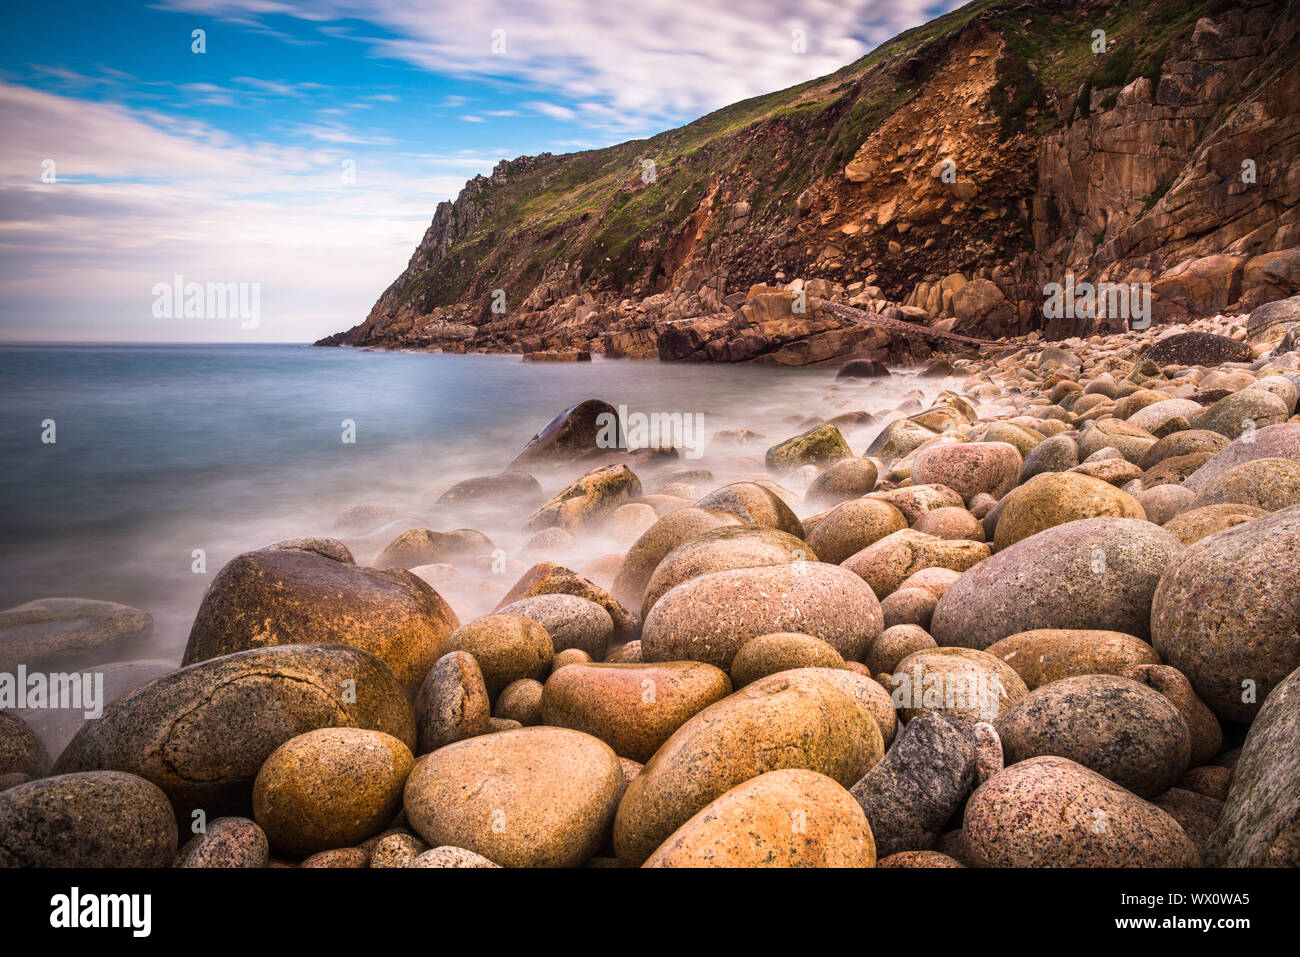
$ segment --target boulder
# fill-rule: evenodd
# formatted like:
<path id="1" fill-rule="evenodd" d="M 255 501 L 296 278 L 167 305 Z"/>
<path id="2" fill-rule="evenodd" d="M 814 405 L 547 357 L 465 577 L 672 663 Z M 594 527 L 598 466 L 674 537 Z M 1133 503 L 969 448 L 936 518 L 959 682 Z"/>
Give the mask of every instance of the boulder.
<path id="1" fill-rule="evenodd" d="M 548 631 L 557 654 L 569 649 L 579 649 L 595 660 L 603 659 L 614 632 L 614 624 L 609 612 L 599 604 L 575 595 L 554 593 L 538 595 L 513 602 L 500 608 L 498 613 L 520 615 L 536 622 Z"/>
<path id="2" fill-rule="evenodd" d="M 127 655 L 129 651 L 144 642 L 152 632 L 153 618 L 145 612 L 122 604 L 78 598 L 47 598 L 28 602 L 0 612 L 0 671 L 14 674 L 21 663 L 31 670 L 68 664 L 78 667 Z"/>
<path id="3" fill-rule="evenodd" d="M 993 721 L 1008 708 L 1027 694 L 1028 690 L 1015 671 L 1004 662 L 982 651 L 966 648 L 938 647 L 914 652 L 900 661 L 890 676 L 889 688 L 892 701 L 902 721 L 911 721 L 927 713 L 936 713 L 955 723 L 968 726 Z"/>
<path id="4" fill-rule="evenodd" d="M 804 465 L 828 465 L 843 459 L 852 458 L 853 453 L 837 427 L 827 424 L 814 428 L 800 435 L 788 439 L 768 449 L 765 458 L 766 468 L 779 472 L 786 472 Z"/>
<path id="5" fill-rule="evenodd" d="M 970 442 L 931 446 L 921 450 L 913 461 L 911 475 L 913 482 L 919 485 L 936 484 L 951 488 L 967 503 L 980 491 L 1000 499 L 1017 485 L 1023 464 L 1020 452 L 1012 445 L 1002 442 Z"/>
<path id="6" fill-rule="evenodd" d="M 1122 519 L 1146 519 L 1144 511 L 1133 497 L 1101 480 L 1075 472 L 1038 474 L 1008 495 L 998 517 L 993 543 L 999 552 L 1018 542 L 1046 529 L 1083 519 L 1113 518 Z"/>
<path id="7" fill-rule="evenodd" d="M 733 687 L 740 688 L 768 675 L 797 668 L 841 668 L 845 665 L 842 656 L 827 643 L 810 635 L 786 632 L 762 635 L 749 639 L 740 649 L 733 660 L 730 671 Z"/>
<path id="8" fill-rule="evenodd" d="M 415 699 L 414 709 L 417 731 L 417 754 L 427 753 L 456 741 L 486 733 L 490 730 L 491 704 L 481 670 L 475 658 L 466 651 L 456 650 L 448 653 L 438 660 L 423 681 Z"/>
<path id="9" fill-rule="evenodd" d="M 572 531 L 597 528 L 618 508 L 641 494 L 641 484 L 636 475 L 625 465 L 607 465 L 595 468 L 581 476 L 563 489 L 536 510 L 523 525 L 524 530 L 532 532 L 554 527 Z"/>
<path id="10" fill-rule="evenodd" d="M 641 535 L 628 551 L 626 557 L 615 578 L 612 588 L 613 594 L 619 602 L 628 607 L 640 608 L 644 597 L 645 587 L 658 564 L 673 549 L 707 531 L 724 526 L 739 526 L 748 522 L 727 512 L 692 507 L 675 510 L 661 518 Z"/>
<path id="11" fill-rule="evenodd" d="M 506 468 L 510 471 L 536 464 L 549 465 L 563 464 L 602 450 L 616 448 L 619 436 L 617 409 L 598 399 L 588 399 L 558 414 L 537 433 Z"/>
<path id="12" fill-rule="evenodd" d="M 823 561 L 837 565 L 857 552 L 890 534 L 907 528 L 909 524 L 897 507 L 887 502 L 868 498 L 857 498 L 842 503 L 829 511 L 814 527 L 807 538 L 808 547 Z"/>
<path id="13" fill-rule="evenodd" d="M 986 649 L 988 653 L 1004 661 L 1014 669 L 1030 690 L 1061 679 L 1082 675 L 1120 675 L 1133 665 L 1159 664 L 1160 660 L 1154 648 L 1146 642 L 1131 635 L 1113 631 L 1073 629 L 1037 629 L 1014 634 L 995 642 Z"/>
<path id="14" fill-rule="evenodd" d="M 905 529 L 886 536 L 844 560 L 841 566 L 862 578 L 878 598 L 885 598 L 893 592 L 909 577 L 924 568 L 939 567 L 962 573 L 989 557 L 989 546 L 982 542 L 963 540 L 946 540 L 912 529 Z"/>
<path id="15" fill-rule="evenodd" d="M 550 672 L 554 649 L 549 633 L 531 618 L 498 612 L 470 622 L 455 631 L 447 641 L 447 651 L 463 651 L 473 656 L 479 667 L 489 697 L 494 698 L 510 683 L 522 678 L 545 679 Z"/>
<path id="16" fill-rule="evenodd" d="M 1197 508 L 1226 504 L 1252 506 L 1269 513 L 1300 504 L 1300 461 L 1282 458 L 1261 458 L 1242 463 L 1210 480 L 1196 493 L 1192 505 Z"/>

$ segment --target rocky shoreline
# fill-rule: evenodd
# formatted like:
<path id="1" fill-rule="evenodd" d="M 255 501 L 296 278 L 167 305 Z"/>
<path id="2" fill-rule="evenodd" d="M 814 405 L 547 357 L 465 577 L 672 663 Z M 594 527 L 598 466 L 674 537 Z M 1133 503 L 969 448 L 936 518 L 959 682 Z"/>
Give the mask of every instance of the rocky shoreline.
<path id="1" fill-rule="evenodd" d="M 866 358 L 825 373 L 827 392 L 816 408 L 791 408 L 788 433 L 719 432 L 688 462 L 679 448 L 611 446 L 604 428 L 615 407 L 595 398 L 559 414 L 500 472 L 444 484 L 418 526 L 381 502 L 335 515 L 336 536 L 284 540 L 237 556 L 215 576 L 197 611 L 180 667 L 125 677 L 55 756 L 13 705 L 0 701 L 0 866 L 291 867 L 761 867 L 1297 866 L 1300 857 L 1300 415 L 1300 296 L 1244 314 L 1046 344 L 1036 334 L 930 357 L 935 390 L 891 391 L 891 372 Z M 147 614 L 107 602 L 52 598 L 0 613 L 0 671 L 113 667 L 149 627 Z M 504 514 L 515 531 L 508 540 L 486 518 Z"/>

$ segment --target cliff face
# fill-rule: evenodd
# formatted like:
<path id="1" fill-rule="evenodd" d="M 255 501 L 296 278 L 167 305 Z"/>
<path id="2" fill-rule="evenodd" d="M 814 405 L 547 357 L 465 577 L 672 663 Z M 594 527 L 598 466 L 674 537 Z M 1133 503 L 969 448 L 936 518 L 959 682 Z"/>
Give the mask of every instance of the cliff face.
<path id="1" fill-rule="evenodd" d="M 1044 285 L 1067 279 L 1151 283 L 1155 321 L 1261 304 L 1300 289 L 1300 0 L 978 1 L 901 36 L 832 76 L 726 108 L 680 129 L 602 150 L 514 159 L 469 182 L 454 203 L 442 203 L 404 273 L 385 291 L 363 323 L 322 343 L 503 351 L 586 350 L 624 356 L 811 364 L 856 355 L 905 360 L 926 347 L 831 316 L 815 304 L 824 298 L 985 338 L 1041 330 L 1056 338 L 1119 327 L 1123 319 L 1044 318 Z M 1106 53 L 1094 52 L 1094 30 L 1106 31 Z"/>

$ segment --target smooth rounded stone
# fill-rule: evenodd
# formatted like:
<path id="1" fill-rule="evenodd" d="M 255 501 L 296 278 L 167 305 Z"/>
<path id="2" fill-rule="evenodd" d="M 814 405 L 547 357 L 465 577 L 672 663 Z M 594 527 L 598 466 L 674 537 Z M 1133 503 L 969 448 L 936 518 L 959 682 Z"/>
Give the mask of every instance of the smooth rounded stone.
<path id="1" fill-rule="evenodd" d="M 1224 473 L 1248 461 L 1264 458 L 1284 458 L 1300 462 L 1300 423 L 1287 422 L 1282 424 L 1257 428 L 1254 432 L 1240 436 L 1221 449 L 1207 462 L 1185 481 L 1184 485 L 1196 493 Z"/>
<path id="2" fill-rule="evenodd" d="M 873 674 L 886 673 L 893 673 L 899 662 L 914 652 L 938 646 L 934 640 L 924 628 L 911 624 L 900 624 L 887 627 L 872 643 L 865 654 L 864 663 Z"/>
<path id="3" fill-rule="evenodd" d="M 1300 545 L 1300 506 L 1293 506 L 1220 532 L 1187 548 L 1167 569 L 1156 588 L 1151 613 L 1152 643 L 1164 661 L 1186 675 L 1199 697 L 1222 719 L 1251 722 L 1268 693 L 1300 664 Z"/>
<path id="4" fill-rule="evenodd" d="M 853 675 L 848 672 L 800 669 L 770 675 L 707 707 L 676 730 L 628 786 L 615 817 L 613 841 L 618 858 L 626 862 L 641 864 L 673 833 L 707 805 L 737 785 L 766 772 L 788 768 L 816 771 L 847 787 L 860 778 L 885 752 L 877 721 L 857 699 L 827 675 Z"/>
<path id="5" fill-rule="evenodd" d="M 1206 537 L 1227 528 L 1231 528 L 1268 514 L 1265 510 L 1251 505 L 1221 504 L 1190 509 L 1180 513 L 1164 524 L 1165 529 L 1176 536 L 1186 545 L 1190 545 Z"/>
<path id="6" fill-rule="evenodd" d="M 835 505 L 845 500 L 867 494 L 873 490 L 878 480 L 878 471 L 874 462 L 864 458 L 846 458 L 832 464 L 813 481 L 804 496 L 804 501 L 811 505 Z"/>
<path id="7" fill-rule="evenodd" d="M 966 804 L 962 832 L 975 865 L 983 867 L 1198 867 L 1201 861 L 1196 846 L 1170 815 L 1101 775 L 1061 756 L 1040 756 L 1014 764 L 976 789 Z"/>
<path id="8" fill-rule="evenodd" d="M 1197 402 L 1187 399 L 1172 398 L 1153 403 L 1142 408 L 1127 417 L 1127 421 L 1132 425 L 1152 433 L 1170 420 L 1178 417 L 1189 418 L 1193 415 L 1202 411 L 1202 406 Z"/>
<path id="9" fill-rule="evenodd" d="M 520 725 L 525 727 L 542 723 L 541 706 L 543 687 L 542 682 L 529 678 L 523 678 L 515 681 L 506 686 L 497 697 L 493 711 L 494 717 L 518 721 Z"/>
<path id="10" fill-rule="evenodd" d="M 1019 478 L 1022 483 L 1041 473 L 1048 472 L 1065 472 L 1079 464 L 1079 451 L 1076 441 L 1072 436 L 1062 434 L 1049 437 L 1037 445 L 1025 456 Z"/>
<path id="11" fill-rule="evenodd" d="M 578 540 L 574 534 L 560 527 L 551 527 L 542 529 L 532 536 L 520 549 L 519 554 L 522 559 L 532 561 L 549 558 L 563 558 L 573 554 L 578 548 Z"/>
<path id="12" fill-rule="evenodd" d="M 636 633 L 638 626 L 638 619 L 631 613 L 607 591 L 570 569 L 550 562 L 540 562 L 527 570 L 498 603 L 493 612 L 500 613 L 507 606 L 528 598 L 550 594 L 564 594 L 583 598 L 599 605 L 606 610 L 614 624 L 613 641 L 626 641 Z"/>
<path id="13" fill-rule="evenodd" d="M 510 683 L 522 678 L 545 679 L 549 673 L 555 651 L 549 633 L 534 620 L 521 615 L 497 613 L 471 621 L 457 630 L 447 640 L 447 650 L 465 651 L 473 656 L 479 665 L 489 697 L 494 699 Z"/>
<path id="14" fill-rule="evenodd" d="M 975 747 L 972 733 L 938 714 L 928 712 L 908 722 L 882 760 L 873 766 L 850 790 L 870 822 L 878 852 L 885 856 L 903 851 L 928 850 L 969 793 L 974 781 L 975 767 Z"/>
<path id="15" fill-rule="evenodd" d="M 896 735 L 898 725 L 898 716 L 889 694 L 885 687 L 868 674 L 863 674 L 851 667 L 855 663 L 847 662 L 843 668 L 810 668 L 801 670 L 830 682 L 850 694 L 874 719 L 881 733 L 884 746 L 887 750 Z"/>
<path id="16" fill-rule="evenodd" d="M 749 639 L 737 652 L 730 668 L 732 687 L 740 688 L 768 675 L 786 670 L 809 667 L 840 668 L 844 666 L 843 657 L 826 642 L 806 634 L 786 632 L 762 635 Z"/>
<path id="17" fill-rule="evenodd" d="M 1161 663 L 1152 645 L 1134 636 L 1116 631 L 1073 629 L 1036 629 L 1009 636 L 991 644 L 985 651 L 1012 666 L 1030 690 L 1067 677 L 1094 674 L 1122 675 L 1130 666 Z"/>
<path id="18" fill-rule="evenodd" d="M 1300 739 L 1300 670 L 1295 671 L 1271 691 L 1251 726 L 1232 774 L 1232 781 L 1218 825 L 1208 845 L 1207 865 L 1218 867 L 1300 867 L 1300 754 L 1294 744 Z"/>
<path id="19" fill-rule="evenodd" d="M 488 537 L 473 529 L 459 529 L 447 532 L 440 532 L 425 528 L 415 528 L 405 531 L 384 548 L 372 564 L 378 569 L 401 568 L 409 569 L 422 565 L 444 563 L 454 563 L 455 559 L 490 552 L 496 547 Z"/>
<path id="20" fill-rule="evenodd" d="M 290 739 L 274 751 L 259 770 L 253 789 L 254 818 L 275 848 L 301 857 L 324 850 L 353 845 L 383 830 L 401 807 L 402 790 L 414 759 L 409 747 L 390 735 L 359 728 L 322 728 Z"/>
<path id="21" fill-rule="evenodd" d="M 415 693 L 428 670 L 445 651 L 448 637 L 460 624 L 453 610 L 432 587 L 403 568 L 384 570 L 357 566 L 298 549 L 269 548 L 240 554 L 224 566 L 207 589 L 190 632 L 182 663 L 187 665 L 236 652 L 268 646 L 311 643 L 347 645 L 376 655 L 396 672 L 410 696 Z"/>
<path id="22" fill-rule="evenodd" d="M 517 506 L 530 507 L 542 501 L 545 497 L 541 486 L 533 476 L 521 471 L 506 471 L 496 474 L 472 477 L 458 482 L 441 494 L 435 503 L 440 506 L 456 506 L 506 503 Z"/>
<path id="23" fill-rule="evenodd" d="M 1227 445 L 1229 440 L 1221 434 L 1207 430 L 1188 429 L 1170 434 L 1162 438 L 1143 455 L 1137 464 L 1145 470 L 1149 470 L 1167 458 L 1179 458 L 1191 455 L 1208 453 L 1212 456 Z"/>
<path id="24" fill-rule="evenodd" d="M 263 868 L 269 864 L 269 844 L 266 834 L 253 820 L 242 817 L 222 817 L 208 823 L 205 832 L 193 836 L 176 855 L 174 866 L 181 868 Z"/>
<path id="25" fill-rule="evenodd" d="M 1003 770 L 1005 766 L 1004 753 L 1000 737 L 992 723 L 979 721 L 972 729 L 975 749 L 975 781 L 977 786 Z"/>
<path id="26" fill-rule="evenodd" d="M 643 534 L 628 550 L 626 559 L 615 578 L 611 591 L 617 600 L 628 607 L 640 608 L 646 585 L 658 564 L 672 550 L 703 533 L 723 526 L 738 526 L 744 524 L 740 518 L 726 512 L 691 506 L 679 509 L 661 518 Z"/>
<path id="27" fill-rule="evenodd" d="M 1157 437 L 1120 419 L 1101 419 L 1086 422 L 1076 441 L 1081 459 L 1085 460 L 1103 448 L 1114 448 L 1127 460 L 1136 464 L 1146 452 L 1158 441 Z"/>
<path id="28" fill-rule="evenodd" d="M 845 502 L 832 509 L 816 524 L 807 539 L 808 547 L 823 561 L 833 564 L 838 564 L 862 549 L 888 535 L 907 528 L 908 522 L 898 508 L 886 502 L 867 498 L 857 498 Z"/>
<path id="29" fill-rule="evenodd" d="M 1223 810 L 1223 802 L 1182 788 L 1172 788 L 1162 794 L 1151 798 L 1151 802 L 1176 820 L 1196 846 L 1204 861 L 1209 852 L 1209 842 Z"/>
<path id="30" fill-rule="evenodd" d="M 865 454 L 879 458 L 882 462 L 889 463 L 910 453 L 926 442 L 936 437 L 939 433 L 921 424 L 909 419 L 898 419 L 888 424 L 868 446 Z"/>
<path id="31" fill-rule="evenodd" d="M 798 537 L 804 536 L 802 525 L 792 509 L 782 498 L 761 484 L 750 482 L 741 482 L 725 486 L 709 493 L 694 504 L 695 508 L 726 513 L 738 518 L 742 523 L 777 529 Z"/>
<path id="32" fill-rule="evenodd" d="M 1070 410 L 1076 417 L 1082 417 L 1097 410 L 1114 411 L 1114 402 L 1107 397 L 1097 394 L 1085 394 L 1071 403 Z"/>
<path id="33" fill-rule="evenodd" d="M 765 456 L 766 467 L 772 471 L 787 472 L 805 465 L 825 465 L 851 457 L 853 453 L 837 427 L 826 423 L 783 441 L 768 449 Z"/>
<path id="34" fill-rule="evenodd" d="M 912 529 L 904 529 L 887 536 L 844 560 L 841 567 L 861 577 L 879 599 L 887 597 L 912 575 L 923 568 L 940 567 L 959 572 L 966 571 L 989 557 L 989 546 L 983 542 L 941 539 Z"/>
<path id="35" fill-rule="evenodd" d="M 629 546 L 659 519 L 659 515 L 652 506 L 642 503 L 629 503 L 614 510 L 605 521 L 604 531 L 617 542 Z"/>
<path id="36" fill-rule="evenodd" d="M 666 592 L 688 580 L 713 572 L 794 562 L 819 560 L 811 547 L 801 539 L 776 529 L 757 527 L 726 527 L 707 532 L 673 550 L 661 561 L 648 582 L 641 610 L 643 620 L 656 603 Z"/>
<path id="37" fill-rule="evenodd" d="M 1226 504 L 1255 506 L 1269 513 L 1300 504 L 1300 461 L 1280 458 L 1262 458 L 1243 463 L 1221 474 L 1206 484 L 1195 494 L 1193 506 L 1198 508 Z"/>
<path id="38" fill-rule="evenodd" d="M 521 528 L 526 532 L 536 532 L 545 528 L 558 527 L 573 532 L 600 527 L 612 512 L 641 494 L 641 485 L 637 476 L 626 465 L 615 464 L 597 467 L 585 473 L 565 487 L 530 515 Z"/>
<path id="39" fill-rule="evenodd" d="M 902 851 L 879 859 L 876 868 L 963 868 L 967 866 L 955 859 L 937 851 L 924 850 L 922 851 Z"/>
<path id="40" fill-rule="evenodd" d="M 662 596 L 646 617 L 641 638 L 641 654 L 645 661 L 701 660 L 727 670 L 740 647 L 750 638 L 776 632 L 794 631 L 815 636 L 831 645 L 846 660 L 859 660 L 868 645 L 883 630 L 883 616 L 873 591 L 861 578 L 844 568 L 819 562 L 803 562 L 715 572 L 686 581 Z"/>
<path id="41" fill-rule="evenodd" d="M 604 741 L 620 756 L 644 763 L 677 729 L 699 711 L 732 693 L 732 682 L 721 669 L 699 662 L 682 661 L 658 663 L 595 663 L 576 666 L 553 674 L 543 687 L 541 702 L 542 723 L 584 732 Z"/>
<path id="42" fill-rule="evenodd" d="M 479 854 L 458 847 L 443 846 L 426 851 L 412 860 L 407 866 L 415 868 L 499 868 L 500 866 Z"/>
<path id="43" fill-rule="evenodd" d="M 1165 484 L 1180 485 L 1212 457 L 1213 452 L 1206 451 L 1180 456 L 1173 456 L 1163 459 L 1150 469 L 1142 473 L 1140 477 L 1143 485 L 1149 487 Z"/>
<path id="44" fill-rule="evenodd" d="M 935 566 L 921 569 L 910 576 L 900 585 L 900 589 L 922 589 L 934 595 L 936 599 L 940 598 L 954 582 L 960 578 L 962 573 L 949 569 Z"/>
<path id="45" fill-rule="evenodd" d="M 348 869 L 367 868 L 369 864 L 369 855 L 360 848 L 335 848 L 316 853 L 304 859 L 298 867 L 310 869 Z"/>
<path id="46" fill-rule="evenodd" d="M 601 400 L 592 398 L 583 401 L 555 415 L 538 433 L 534 435 L 508 466 L 508 471 L 532 464 L 554 465 L 571 461 L 602 450 L 600 440 L 602 435 L 619 421 L 618 412 L 613 406 Z"/>
<path id="47" fill-rule="evenodd" d="M 970 726 L 982 721 L 992 722 L 1028 693 L 1028 689 L 1015 671 L 1003 661 L 985 652 L 971 648 L 941 647 L 916 651 L 902 659 L 891 674 L 890 696 L 901 721 L 908 722 L 933 711 L 958 724 Z"/>
<path id="48" fill-rule="evenodd" d="M 334 645 L 280 645 L 228 655 L 181 668 L 109 703 L 98 720 L 87 722 L 56 761 L 54 774 L 110 768 L 139 774 L 161 787 L 181 814 L 200 807 L 212 818 L 226 812 L 248 811 L 254 779 L 266 758 L 286 740 L 321 727 L 350 727 L 385 732 L 412 748 L 416 742 L 414 715 L 404 687 L 384 661 L 360 649 Z"/>
<path id="49" fill-rule="evenodd" d="M 1118 385 L 1111 373 L 1102 373 L 1091 380 L 1084 390 L 1085 394 L 1098 394 L 1113 399 L 1118 395 Z"/>
<path id="50" fill-rule="evenodd" d="M 1211 765 L 1203 765 L 1199 767 L 1192 767 L 1180 782 L 1179 787 L 1211 797 L 1221 802 L 1226 800 L 1229 790 L 1233 772 L 1227 768 Z"/>
<path id="51" fill-rule="evenodd" d="M 1148 686 L 1170 700 L 1182 715 L 1190 734 L 1190 751 L 1189 766 L 1193 768 L 1209 763 L 1219 752 L 1223 742 L 1222 728 L 1213 713 L 1195 693 L 1186 676 L 1171 666 L 1156 664 L 1135 664 L 1125 669 L 1121 676 Z"/>
<path id="52" fill-rule="evenodd" d="M 571 664 L 584 664 L 592 662 L 591 656 L 581 649 L 575 648 L 570 648 L 557 653 L 552 663 L 552 674 L 561 668 Z"/>
<path id="53" fill-rule="evenodd" d="M 982 523 L 970 512 L 963 508 L 945 507 L 926 513 L 919 518 L 914 527 L 914 531 L 947 540 L 961 540 L 982 542 L 986 539 Z"/>
<path id="54" fill-rule="evenodd" d="M 1290 414 L 1284 401 L 1271 393 L 1256 389 L 1243 389 L 1221 399 L 1203 411 L 1192 424 L 1197 428 L 1217 432 L 1231 439 L 1253 435 L 1257 436 L 1259 430 L 1286 422 Z"/>
<path id="55" fill-rule="evenodd" d="M 33 729 L 19 716 L 11 711 L 0 709 L 0 774 L 18 773 L 31 778 L 41 778 L 50 768 L 50 757 L 44 745 Z"/>
<path id="56" fill-rule="evenodd" d="M 1016 447 L 1004 442 L 968 442 L 932 446 L 921 450 L 912 463 L 912 481 L 918 485 L 937 484 L 952 489 L 966 502 L 976 494 L 985 493 L 999 499 L 1017 485 L 1023 464 L 1021 454 Z"/>
<path id="57" fill-rule="evenodd" d="M 642 663 L 641 640 L 632 640 L 612 650 L 606 655 L 605 662 L 623 664 Z"/>
<path id="58" fill-rule="evenodd" d="M 428 846 L 409 833 L 395 833 L 382 836 L 374 844 L 370 851 L 369 868 L 404 868 L 412 866 L 415 859 L 428 850 Z"/>
<path id="59" fill-rule="evenodd" d="M 541 726 L 504 731 L 455 743 L 419 759 L 407 780 L 405 795 L 406 816 L 412 828 L 433 848 L 448 845 L 469 850 L 506 867 L 570 867 L 580 865 L 595 854 L 609 827 L 624 782 L 618 757 L 607 744 L 589 735 L 563 728 Z"/>
<path id="60" fill-rule="evenodd" d="M 162 791 L 144 778 L 118 770 L 63 774 L 35 780 L 0 791 L 0 867 L 85 868 L 170 867 L 177 849 L 177 826 L 173 808 Z"/>
<path id="61" fill-rule="evenodd" d="M 983 649 L 1000 639 L 1019 632 L 1046 628 L 1120 631 L 1144 639 L 1150 635 L 1151 600 L 1161 575 L 1184 546 L 1175 536 L 1148 522 L 1129 519 L 1100 518 L 1077 521 L 1053 527 L 1012 545 L 962 575 L 941 597 L 929 630 L 939 644 Z"/>
<path id="62" fill-rule="evenodd" d="M 498 613 L 524 616 L 540 624 L 550 635 L 556 653 L 571 649 L 580 649 L 593 659 L 603 658 L 614 631 L 613 619 L 605 608 L 589 600 L 570 594 L 543 594 L 513 602 L 500 608 Z"/>
<path id="63" fill-rule="evenodd" d="M 1255 358 L 1254 351 L 1247 344 L 1225 336 L 1199 331 L 1178 333 L 1162 338 L 1144 351 L 1141 358 L 1150 360 L 1159 366 L 1175 365 L 1184 366 L 1196 365 L 1215 366 L 1227 362 L 1250 362 Z"/>
<path id="64" fill-rule="evenodd" d="M 78 598 L 47 598 L 28 602 L 0 612 L 0 672 L 15 674 L 20 664 L 31 670 L 70 661 L 78 666 L 130 653 L 129 649 L 142 643 L 153 631 L 153 619 L 148 613 L 128 606 L 110 602 Z"/>
<path id="65" fill-rule="evenodd" d="M 1171 519 L 1192 508 L 1195 494 L 1180 485 L 1174 484 L 1160 484 L 1135 493 L 1134 497 L 1142 508 L 1148 520 L 1154 524 L 1165 526 Z"/>
<path id="66" fill-rule="evenodd" d="M 519 729 L 523 727 L 517 720 L 506 718 L 493 717 L 489 719 L 490 733 L 494 733 Z"/>
<path id="67" fill-rule="evenodd" d="M 903 625 L 915 625 L 923 629 L 929 627 L 934 610 L 938 602 L 938 597 L 928 590 L 920 588 L 900 587 L 880 601 L 886 630 L 892 627 Z"/>
<path id="68" fill-rule="evenodd" d="M 1139 467 L 1119 456 L 1106 460 L 1083 463 L 1069 471 L 1075 474 L 1080 474 L 1097 479 L 1119 488 L 1124 489 L 1127 484 L 1143 478 L 1144 473 Z"/>
<path id="69" fill-rule="evenodd" d="M 643 866 L 650 868 L 687 867 L 813 867 L 850 868 L 873 867 L 877 856 L 872 830 L 860 806 L 839 783 L 818 772 L 791 768 L 771 771 L 745 781 L 716 798 L 679 827 L 654 852 Z"/>
<path id="70" fill-rule="evenodd" d="M 417 734 L 417 752 L 421 754 L 430 752 L 453 742 L 489 732 L 491 703 L 479 665 L 472 655 L 464 651 L 452 651 L 439 659 L 424 680 L 416 697 L 414 706 Z"/>
<path id="71" fill-rule="evenodd" d="M 1043 755 L 1063 756 L 1096 772 L 1139 796 L 1152 797 L 1179 782 L 1190 761 L 1190 733 L 1182 715 L 1169 699 L 1144 684 L 1120 676 L 1088 674 L 1064 678 L 1039 686 L 1012 706 L 994 721 L 1008 765 Z"/>
<path id="72" fill-rule="evenodd" d="M 896 507 L 902 513 L 908 525 L 913 525 L 927 512 L 947 507 L 963 507 L 964 503 L 959 493 L 942 485 L 927 484 L 915 485 L 884 491 L 871 493 L 865 497 L 871 500 L 886 502 Z"/>
<path id="73" fill-rule="evenodd" d="M 1035 446 L 1045 440 L 1046 436 L 1034 430 L 1008 422 L 993 422 L 985 429 L 981 437 L 983 442 L 1001 442 L 1013 445 L 1021 455 L 1022 459 L 1030 453 Z"/>
<path id="74" fill-rule="evenodd" d="M 1283 375 L 1271 375 L 1260 378 L 1246 389 L 1258 389 L 1269 392 L 1283 401 L 1287 408 L 1289 415 L 1295 415 L 1297 404 L 1297 399 L 1300 394 L 1297 390 L 1297 385 L 1290 379 Z"/>
<path id="75" fill-rule="evenodd" d="M 994 547 L 1000 552 L 1018 542 L 1046 529 L 1085 519 L 1110 518 L 1145 520 L 1146 516 L 1141 506 L 1133 497 L 1098 479 L 1076 473 L 1044 473 L 1034 477 L 1008 495 L 999 516 L 994 537 Z"/>
<path id="76" fill-rule="evenodd" d="M 334 529 L 348 535 L 366 535 L 394 522 L 400 521 L 404 516 L 403 512 L 390 506 L 373 504 L 359 504 L 346 509 L 335 518 Z"/>

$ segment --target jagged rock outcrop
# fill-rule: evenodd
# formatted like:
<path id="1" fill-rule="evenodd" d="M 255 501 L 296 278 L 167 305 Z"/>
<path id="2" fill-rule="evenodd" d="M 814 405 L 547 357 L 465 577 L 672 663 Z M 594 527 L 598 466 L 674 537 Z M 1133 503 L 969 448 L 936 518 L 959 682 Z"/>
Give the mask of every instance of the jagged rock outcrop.
<path id="1" fill-rule="evenodd" d="M 585 351 L 619 357 L 814 365 L 856 357 L 889 362 L 922 362 L 939 342 L 860 324 L 796 298 L 821 299 L 936 330 L 989 339 L 1040 330 L 1048 339 L 1119 330 L 1130 322 L 1113 298 L 1096 311 L 1044 309 L 1050 283 L 1149 283 L 1151 318 L 1158 323 L 1231 310 L 1246 312 L 1300 290 L 1300 1 L 1010 0 L 971 4 L 900 36 L 832 76 L 732 106 L 651 139 L 565 156 L 520 157 L 470 181 L 455 201 L 441 204 L 405 272 L 384 292 L 363 323 L 320 343 L 558 355 Z M 1105 52 L 1089 38 L 1105 29 Z"/>

